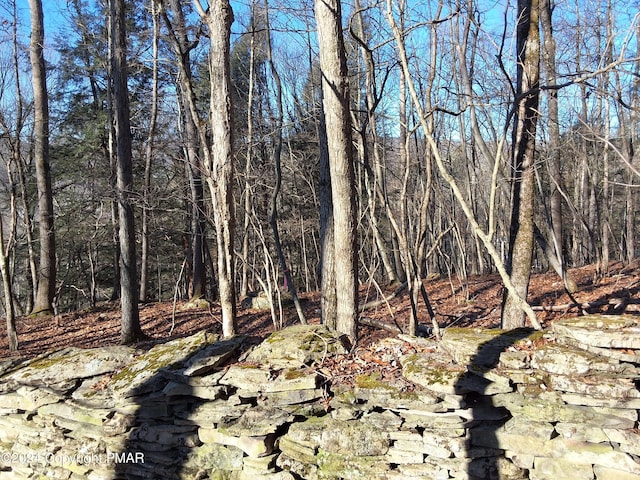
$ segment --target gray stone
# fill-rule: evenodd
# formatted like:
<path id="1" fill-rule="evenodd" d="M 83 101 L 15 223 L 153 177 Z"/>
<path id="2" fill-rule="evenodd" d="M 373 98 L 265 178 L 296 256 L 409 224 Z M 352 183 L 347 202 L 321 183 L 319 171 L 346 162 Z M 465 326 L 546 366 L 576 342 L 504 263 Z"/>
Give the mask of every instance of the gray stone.
<path id="1" fill-rule="evenodd" d="M 208 443 L 191 450 L 188 458 L 184 465 L 186 467 L 196 468 L 213 473 L 218 471 L 222 472 L 225 471 L 236 472 L 242 470 L 243 462 L 243 452 L 239 448 L 231 446 L 225 446 L 213 443 Z"/>
<path id="2" fill-rule="evenodd" d="M 615 373 L 609 373 L 603 372 L 598 374 L 580 376 L 558 375 L 550 375 L 548 379 L 550 386 L 556 390 L 571 393 L 575 393 L 591 397 L 607 399 L 607 398 L 630 399 L 636 399 L 640 398 L 640 392 L 636 386 L 634 380 L 619 375 Z"/>
<path id="3" fill-rule="evenodd" d="M 564 422 L 572 424 L 580 424 L 586 428 L 600 427 L 621 428 L 633 428 L 637 419 L 637 414 L 632 410 L 625 410 L 602 407 L 594 407 L 570 405 L 555 401 L 547 401 L 540 398 L 523 400 L 521 404 L 511 403 L 504 403 L 512 414 L 522 415 L 536 422 Z"/>
<path id="4" fill-rule="evenodd" d="M 93 425 L 101 426 L 105 420 L 111 416 L 112 411 L 107 409 L 95 409 L 83 408 L 68 401 L 52 404 L 47 404 L 40 407 L 37 412 L 39 417 L 61 417 L 83 423 L 87 423 Z"/>
<path id="5" fill-rule="evenodd" d="M 560 397 L 565 403 L 575 405 L 580 405 L 598 407 L 606 407 L 624 410 L 640 410 L 640 398 L 609 398 L 595 397 L 583 394 L 569 393 L 561 393 Z"/>
<path id="6" fill-rule="evenodd" d="M 636 472 L 628 472 L 620 470 L 614 468 L 610 468 L 604 467 L 600 465 L 594 465 L 593 470 L 596 476 L 596 480 L 640 480 L 640 470 Z"/>
<path id="7" fill-rule="evenodd" d="M 219 368 L 238 350 L 245 337 L 238 336 L 231 339 L 222 340 L 206 347 L 188 360 L 185 364 L 184 375 L 189 377 L 194 376 L 200 376 L 214 371 Z"/>
<path id="8" fill-rule="evenodd" d="M 150 380 L 159 380 L 158 375 L 162 369 L 177 370 L 184 368 L 190 357 L 201 351 L 218 340 L 218 336 L 204 332 L 200 332 L 192 336 L 175 340 L 152 347 L 149 351 L 142 354 L 124 368 L 113 375 L 109 387 L 120 397 L 127 397 L 144 394 L 159 388 Z"/>
<path id="9" fill-rule="evenodd" d="M 328 452 L 340 453 L 348 451 L 350 455 L 359 456 L 375 456 L 384 455 L 387 451 L 389 447 L 389 438 L 387 433 L 373 426 L 364 424 L 358 421 L 350 421 L 342 422 L 336 421 L 330 417 L 324 417 L 324 427 L 321 433 L 319 441 L 319 447 Z"/>
<path id="10" fill-rule="evenodd" d="M 73 378 L 42 375 L 33 383 L 22 384 L 14 381 L 35 365 L 64 364 L 64 359 L 48 353 L 28 362 L 6 364 L 0 387 L 0 449 L 26 455 L 53 451 L 69 455 L 76 453 L 137 452 L 144 454 L 145 463 L 119 465 L 121 478 L 166 478 L 174 476 L 189 480 L 206 477 L 219 480 L 303 478 L 313 480 L 370 478 L 387 480 L 504 478 L 509 480 L 553 478 L 619 480 L 640 478 L 640 438 L 636 431 L 640 406 L 637 367 L 613 356 L 599 356 L 591 345 L 588 353 L 571 345 L 536 341 L 541 334 L 469 331 L 471 347 L 451 356 L 435 344 L 414 346 L 418 353 L 401 357 L 404 380 L 386 383 L 379 374 L 354 374 L 354 384 L 331 385 L 325 373 L 304 365 L 303 357 L 313 364 L 324 356 L 324 351 L 290 357 L 280 351 L 280 364 L 245 360 L 225 367 L 240 338 L 225 343 L 204 333 L 152 348 L 111 371 Z M 21 465 L 0 474 L 0 480 L 10 474 L 15 478 L 113 479 L 114 464 L 87 465 L 73 462 L 63 465 Z M 465 338 L 464 332 L 447 333 L 451 350 Z M 394 360 L 404 348 L 396 350 L 397 340 L 386 342 L 383 352 L 394 351 Z M 110 358 L 105 351 L 98 351 L 100 358 Z M 559 341 L 569 338 L 556 334 Z"/>
<path id="11" fill-rule="evenodd" d="M 293 368 L 312 365 L 318 363 L 324 358 L 331 355 L 348 353 L 337 333 L 330 331 L 325 325 L 296 325 L 273 333 L 260 345 L 253 350 L 247 357 L 247 361 L 259 363 L 276 368 Z"/>
<path id="12" fill-rule="evenodd" d="M 623 452 L 615 450 L 610 444 L 595 444 L 584 442 L 574 442 L 564 441 L 564 445 L 562 449 L 562 457 L 571 463 L 580 465 L 585 464 L 589 465 L 591 464 L 632 473 L 636 473 L 640 472 L 640 463 L 636 462 L 633 457 Z"/>
<path id="13" fill-rule="evenodd" d="M 261 474 L 274 472 L 274 469 L 278 455 L 277 453 L 275 454 L 264 455 L 259 457 L 253 456 L 245 456 L 243 459 L 243 471 L 249 471 L 250 473 Z"/>
<path id="14" fill-rule="evenodd" d="M 398 470 L 403 477 L 401 478 L 426 478 L 436 480 L 445 480 L 449 478 L 449 470 L 438 465 L 427 463 L 420 463 L 422 464 L 399 465 Z"/>
<path id="15" fill-rule="evenodd" d="M 494 329 L 445 328 L 443 332 L 441 344 L 442 348 L 452 356 L 459 365 L 467 365 L 472 364 L 487 367 L 497 367 L 501 355 L 507 348 L 520 343 L 525 344 L 532 341 L 530 337 L 536 338 L 539 334 L 527 329 L 506 330 Z"/>
<path id="16" fill-rule="evenodd" d="M 117 403 L 117 399 L 113 392 L 108 386 L 110 378 L 110 374 L 107 374 L 85 379 L 82 382 L 71 394 L 71 398 L 79 405 L 89 408 L 114 408 Z"/>
<path id="17" fill-rule="evenodd" d="M 318 386 L 319 380 L 319 376 L 315 371 L 311 371 L 304 369 L 293 368 L 289 369 L 275 370 L 256 366 L 252 364 L 231 365 L 224 376 L 220 381 L 221 384 L 234 386 L 245 391 L 258 393 L 261 392 L 279 392 L 314 389 Z"/>
<path id="18" fill-rule="evenodd" d="M 225 386 L 191 386 L 187 384 L 179 382 L 174 382 L 170 382 L 163 388 L 162 393 L 168 397 L 179 396 L 191 396 L 207 400 L 215 400 L 224 396 L 227 390 Z"/>
<path id="19" fill-rule="evenodd" d="M 236 395 L 226 400 L 216 400 L 211 402 L 207 402 L 197 406 L 186 414 L 186 420 L 201 426 L 208 427 L 212 427 L 216 424 L 222 423 L 227 424 L 236 420 L 244 414 L 246 410 L 251 406 L 247 404 L 242 404 L 240 400 Z"/>
<path id="20" fill-rule="evenodd" d="M 609 441 L 619 444 L 619 448 L 623 451 L 640 457 L 640 436 L 637 430 L 633 429 L 619 430 L 621 429 L 604 428 L 604 433 Z"/>
<path id="21" fill-rule="evenodd" d="M 393 464 L 419 464 L 423 463 L 424 459 L 424 453 L 411 450 L 406 450 L 402 448 L 402 444 L 397 447 L 395 446 L 390 447 L 386 454 L 386 462 Z"/>
<path id="22" fill-rule="evenodd" d="M 259 404 L 266 405 L 282 406 L 302 404 L 316 401 L 324 397 L 325 393 L 322 389 L 315 388 L 313 389 L 304 389 L 274 392 L 268 392 L 264 393 L 258 398 Z"/>
<path id="23" fill-rule="evenodd" d="M 452 394 L 461 393 L 461 389 L 458 385 L 459 380 L 466 372 L 465 368 L 461 366 L 444 363 L 437 363 L 419 354 L 410 354 L 405 356 L 401 357 L 402 371 L 403 375 L 406 379 L 415 383 L 433 392 L 444 394 Z"/>
<path id="24" fill-rule="evenodd" d="M 1 381 L 22 385 L 43 386 L 49 386 L 53 387 L 69 383 L 74 380 L 97 376 L 106 373 L 111 372 L 124 366 L 133 358 L 134 349 L 124 346 L 115 346 L 89 349 L 68 348 L 45 354 L 35 358 L 26 364 L 2 377 Z"/>
<path id="25" fill-rule="evenodd" d="M 0 394 L 0 407 L 6 409 L 14 411 L 22 411 L 31 412 L 36 410 L 40 407 L 52 403 L 57 403 L 65 398 L 58 393 L 36 388 L 37 387 L 24 386 L 18 388 L 16 392 Z"/>
<path id="26" fill-rule="evenodd" d="M 556 334 L 575 339 L 582 344 L 604 348 L 635 349 L 640 349 L 640 323 L 637 317 L 621 315 L 587 315 L 585 316 L 559 320 L 552 323 L 551 330 Z"/>
<path id="27" fill-rule="evenodd" d="M 317 463 L 321 477 L 336 478 L 341 478 L 347 480 L 359 480 L 363 479 L 378 480 L 386 480 L 387 473 L 390 469 L 390 465 L 385 462 L 385 456 L 370 456 L 354 455 L 350 453 L 326 452 L 320 449 L 317 456 Z"/>
<path id="28" fill-rule="evenodd" d="M 604 429 L 596 426 L 590 427 L 586 425 L 577 423 L 557 423 L 554 428 L 562 438 L 586 442 L 601 443 L 610 441 L 604 431 Z"/>
<path id="29" fill-rule="evenodd" d="M 294 473 L 299 477 L 308 480 L 318 480 L 318 468 L 315 462 L 315 455 L 312 456 L 310 462 L 304 462 L 292 457 L 285 453 L 284 453 L 277 458 L 276 465 L 281 468 Z M 285 450 L 281 448 L 283 452 L 285 452 Z M 283 440 L 286 437 L 282 437 Z"/>
<path id="30" fill-rule="evenodd" d="M 264 435 L 275 433 L 281 426 L 293 420 L 293 415 L 286 410 L 274 407 L 263 407 L 257 406 L 244 412 L 238 420 L 223 426 L 226 432 L 231 435 L 239 437 L 241 436 Z"/>
<path id="31" fill-rule="evenodd" d="M 317 445 L 292 438 L 291 436 L 285 435 L 279 439 L 279 448 L 285 455 L 298 462 L 305 464 L 316 464 Z"/>
<path id="32" fill-rule="evenodd" d="M 594 475 L 593 469 L 591 465 L 578 465 L 568 462 L 563 459 L 537 457 L 534 463 L 534 467 L 529 478 L 539 480 L 545 479 L 564 480 L 592 480 Z"/>
<path id="33" fill-rule="evenodd" d="M 557 344 L 548 343 L 542 346 L 533 352 L 531 359 L 531 366 L 546 372 L 554 374 L 569 375 L 584 375 L 594 371 L 615 372 L 622 372 L 627 369 L 616 361 L 596 355 L 585 350 L 581 350 Z"/>

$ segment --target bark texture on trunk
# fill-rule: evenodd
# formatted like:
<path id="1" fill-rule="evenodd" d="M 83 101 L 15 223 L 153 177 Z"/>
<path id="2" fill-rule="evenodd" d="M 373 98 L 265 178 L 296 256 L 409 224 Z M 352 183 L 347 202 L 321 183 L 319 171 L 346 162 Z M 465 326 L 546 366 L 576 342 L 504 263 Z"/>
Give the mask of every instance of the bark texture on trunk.
<path id="1" fill-rule="evenodd" d="M 43 53 L 44 37 L 43 13 L 41 0 L 29 0 L 31 16 L 31 29 L 30 58 L 32 70 L 32 78 L 34 99 L 34 157 L 38 198 L 39 233 L 40 253 L 38 272 L 38 284 L 32 314 L 52 314 L 56 282 L 55 242 L 53 201 L 49 157 L 49 113 L 45 61 Z"/>
<path id="2" fill-rule="evenodd" d="M 235 217 L 233 193 L 233 178 L 234 174 L 233 155 L 230 60 L 230 37 L 233 14 L 229 0 L 213 0 L 209 2 L 209 7 L 207 11 L 195 0 L 194 5 L 209 28 L 210 46 L 209 60 L 210 78 L 210 120 L 211 150 L 204 163 L 204 173 L 213 201 L 214 222 L 216 227 L 218 286 L 222 313 L 223 335 L 228 338 L 236 333 L 236 315 L 235 270 L 233 258 L 234 250 Z"/>
<path id="3" fill-rule="evenodd" d="M 535 160 L 535 142 L 539 97 L 540 44 L 539 23 L 539 7 L 538 0 L 518 0 L 517 50 L 517 86 L 515 104 L 516 114 L 514 118 L 512 165 L 512 209 L 510 225 L 510 249 L 507 267 L 511 280 L 519 297 L 526 302 L 533 258 L 534 232 Z M 502 328 L 510 329 L 525 326 L 525 313 L 518 301 L 507 292 L 503 303 L 502 314 Z"/>
<path id="4" fill-rule="evenodd" d="M 342 31 L 341 1 L 337 0 L 316 0 L 315 6 L 322 77 L 323 101 L 327 138 L 333 208 L 333 225 L 335 265 L 336 315 L 336 330 L 348 336 L 353 343 L 357 340 L 358 284 L 357 217 L 355 189 L 355 172 L 353 160 L 349 92 L 346 57 Z"/>
<path id="5" fill-rule="evenodd" d="M 120 255 L 121 329 L 121 343 L 130 344 L 143 337 L 139 321 L 137 264 L 134 213 L 132 204 L 133 188 L 132 155 L 128 85 L 128 77 L 126 53 L 126 21 L 124 0 L 112 0 L 111 11 L 113 51 L 112 64 L 112 73 L 115 113 L 116 161 L 116 190 L 118 209 Z"/>

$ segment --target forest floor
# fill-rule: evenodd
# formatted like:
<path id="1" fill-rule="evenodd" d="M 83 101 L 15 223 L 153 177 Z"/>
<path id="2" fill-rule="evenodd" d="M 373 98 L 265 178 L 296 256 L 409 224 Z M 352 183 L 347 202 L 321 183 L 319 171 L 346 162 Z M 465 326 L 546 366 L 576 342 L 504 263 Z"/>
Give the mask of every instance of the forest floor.
<path id="1" fill-rule="evenodd" d="M 539 320 L 546 329 L 555 319 L 578 316 L 581 312 L 596 313 L 626 313 L 640 316 L 640 260 L 630 265 L 612 263 L 606 276 L 598 278 L 594 265 L 569 270 L 579 287 L 572 300 L 566 293 L 558 276 L 552 272 L 533 275 L 530 286 L 529 301 L 536 311 Z M 14 354 L 9 353 L 4 322 L 0 325 L 0 358 L 29 358 L 48 351 L 70 346 L 85 348 L 118 344 L 120 332 L 119 302 L 104 302 L 90 309 L 62 314 L 52 318 L 18 317 L 17 327 L 20 350 Z M 469 278 L 467 282 L 445 277 L 425 281 L 426 291 L 441 327 L 499 327 L 502 287 L 498 275 Z M 142 349 L 203 330 L 221 333 L 220 308 L 185 309 L 185 302 L 178 302 L 174 310 L 173 301 L 159 303 L 147 303 L 140 305 L 140 317 L 143 330 L 151 339 L 136 345 Z M 396 326 L 406 331 L 411 309 L 408 293 L 405 289 L 393 298 L 361 313 L 367 323 L 385 325 L 389 328 L 362 326 L 357 351 L 366 358 L 371 356 L 371 350 L 383 338 L 397 336 L 391 330 Z M 269 311 L 238 308 L 238 331 L 251 339 L 251 344 L 264 338 L 274 330 L 274 325 Z M 319 323 L 319 293 L 301 294 L 302 306 L 309 323 Z M 360 294 L 361 303 L 379 301 L 383 296 L 372 285 L 363 285 Z M 299 322 L 293 305 L 284 309 L 284 325 L 290 325 Z M 419 308 L 419 322 L 428 328 L 431 324 L 422 299 Z M 390 287 L 383 294 L 389 297 L 395 290 Z"/>

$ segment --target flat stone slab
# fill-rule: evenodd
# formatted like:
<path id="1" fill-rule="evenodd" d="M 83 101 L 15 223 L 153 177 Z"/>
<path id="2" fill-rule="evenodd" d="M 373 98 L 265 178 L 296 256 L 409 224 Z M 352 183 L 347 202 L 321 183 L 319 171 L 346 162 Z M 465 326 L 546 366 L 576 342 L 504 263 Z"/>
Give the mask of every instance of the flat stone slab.
<path id="1" fill-rule="evenodd" d="M 219 341 L 206 347 L 201 351 L 189 359 L 186 363 L 186 367 L 183 373 L 188 377 L 197 376 L 201 376 L 214 371 L 221 367 L 236 351 L 242 343 L 244 337 L 236 337 Z"/>
<path id="2" fill-rule="evenodd" d="M 230 366 L 224 376 L 219 383 L 223 385 L 231 385 L 247 392 L 282 392 L 311 389 L 315 389 L 318 385 L 319 381 L 319 375 L 313 371 L 306 369 L 296 369 L 296 368 L 277 370 L 256 367 L 250 364 L 246 365 L 236 364 Z"/>
<path id="3" fill-rule="evenodd" d="M 508 348 L 521 342 L 526 342 L 533 338 L 539 337 L 542 333 L 527 329 L 517 329 L 513 330 L 491 329 L 448 328 L 443 331 L 441 346 L 459 365 L 467 365 L 471 364 L 488 367 L 494 367 L 498 365 L 501 353 L 505 352 Z"/>
<path id="4" fill-rule="evenodd" d="M 331 331 L 324 325 L 295 325 L 273 333 L 261 344 L 254 349 L 247 357 L 247 361 L 266 365 L 277 368 L 293 368 L 312 365 L 321 362 L 324 357 L 339 354 L 347 353 L 338 333 Z"/>
<path id="5" fill-rule="evenodd" d="M 573 339 L 587 346 L 621 349 L 640 349 L 640 321 L 637 317 L 621 315 L 588 315 L 580 317 L 558 320 L 553 323 L 551 329 L 556 334 Z M 638 361 L 640 362 L 640 355 L 636 355 Z"/>
<path id="6" fill-rule="evenodd" d="M 0 377 L 0 382 L 19 385 L 44 386 L 49 386 L 53 388 L 58 385 L 70 383 L 78 379 L 83 379 L 97 376 L 114 371 L 121 368 L 133 359 L 134 349 L 124 346 L 113 346 L 85 349 L 70 347 L 45 354 L 35 358 L 17 370 Z"/>
<path id="7" fill-rule="evenodd" d="M 548 373 L 566 375 L 583 375 L 595 372 L 606 372 L 627 373 L 631 376 L 640 376 L 640 372 L 628 365 L 623 365 L 619 362 L 613 359 L 597 355 L 586 350 L 568 347 L 560 344 L 550 344 L 542 345 L 532 353 L 531 366 Z"/>
<path id="8" fill-rule="evenodd" d="M 160 370 L 167 369 L 175 371 L 190 368 L 190 360 L 198 354 L 197 361 L 194 365 L 199 365 L 203 358 L 198 355 L 208 351 L 207 347 L 217 342 L 220 336 L 205 332 L 200 332 L 191 336 L 170 341 L 166 343 L 156 345 L 146 352 L 139 356 L 131 363 L 121 370 L 114 374 L 108 386 L 118 397 L 129 397 L 142 394 L 154 390 L 153 379 L 159 377 Z"/>
<path id="9" fill-rule="evenodd" d="M 403 375 L 406 379 L 431 391 L 442 394 L 448 394 L 465 393 L 470 390 L 461 389 L 460 380 L 466 373 L 466 368 L 460 365 L 441 362 L 436 362 L 419 354 L 410 354 L 401 357 L 402 371 Z"/>

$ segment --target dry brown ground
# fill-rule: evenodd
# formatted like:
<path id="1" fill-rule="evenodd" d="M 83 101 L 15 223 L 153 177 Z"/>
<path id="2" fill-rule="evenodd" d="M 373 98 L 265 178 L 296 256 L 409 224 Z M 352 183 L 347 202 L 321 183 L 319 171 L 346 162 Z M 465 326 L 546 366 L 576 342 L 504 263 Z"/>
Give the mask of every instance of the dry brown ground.
<path id="1" fill-rule="evenodd" d="M 612 262 L 608 276 L 597 279 L 593 265 L 570 271 L 580 288 L 572 300 L 564 291 L 558 277 L 552 273 L 537 274 L 532 277 L 529 300 L 538 311 L 539 319 L 545 328 L 555 319 L 580 315 L 580 309 L 571 305 L 574 300 L 583 305 L 583 309 L 589 312 L 616 313 L 623 310 L 632 315 L 640 315 L 640 260 L 629 266 Z M 118 344 L 120 315 L 117 303 L 102 303 L 93 309 L 63 314 L 55 318 L 39 318 L 19 317 L 17 326 L 20 349 L 17 354 L 9 354 L 4 321 L 0 328 L 0 358 L 17 357 L 28 358 L 50 350 L 71 346 L 86 348 Z M 442 278 L 424 282 L 440 326 L 481 327 L 495 327 L 499 325 L 499 312 L 502 292 L 498 275 L 471 278 L 465 283 L 455 278 Z M 178 303 L 174 320 L 172 302 L 141 304 L 140 313 L 142 328 L 151 339 L 138 345 L 141 349 L 178 337 L 189 335 L 201 330 L 220 332 L 219 311 L 215 306 L 210 309 L 184 310 L 182 303 Z M 409 319 L 410 304 L 406 290 L 395 298 L 363 313 L 366 318 L 405 328 Z M 270 313 L 253 310 L 239 310 L 238 331 L 258 341 L 274 330 Z M 387 330 L 365 326 L 361 330 L 359 349 L 368 358 L 372 351 L 365 352 L 374 340 L 394 335 Z M 301 295 L 306 316 L 310 323 L 319 323 L 319 297 L 317 293 Z M 361 302 L 378 300 L 381 296 L 372 285 L 361 289 Z M 286 324 L 297 323 L 296 311 L 289 307 L 285 312 Z M 419 320 L 426 325 L 430 324 L 425 307 L 421 304 Z M 390 288 L 383 293 L 388 295 L 394 290 Z"/>

